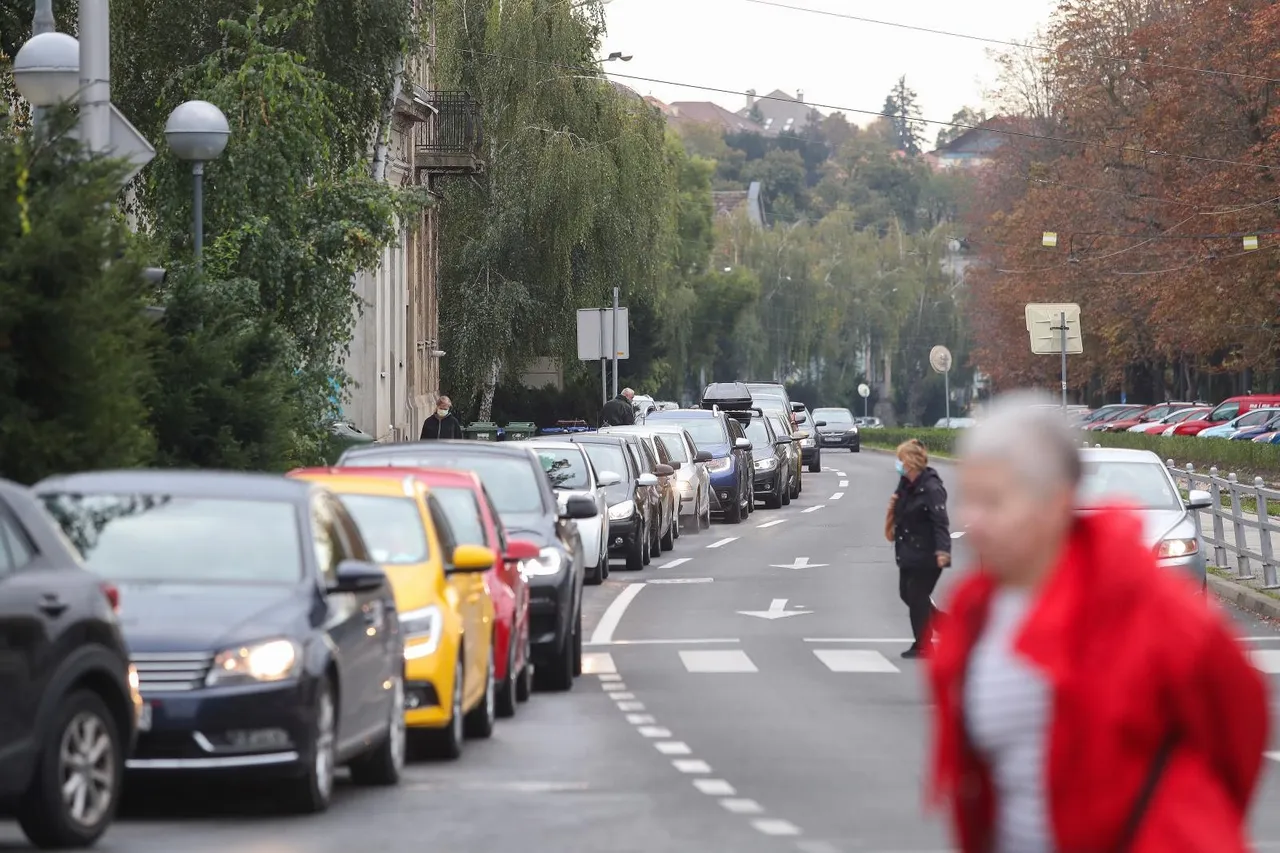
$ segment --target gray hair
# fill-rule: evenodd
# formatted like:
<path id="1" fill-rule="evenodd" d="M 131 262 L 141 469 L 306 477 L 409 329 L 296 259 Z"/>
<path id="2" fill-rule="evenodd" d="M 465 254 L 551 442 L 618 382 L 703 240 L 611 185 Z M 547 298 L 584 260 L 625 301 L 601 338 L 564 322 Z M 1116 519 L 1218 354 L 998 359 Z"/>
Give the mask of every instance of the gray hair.
<path id="1" fill-rule="evenodd" d="M 1020 391 L 1001 396 L 987 410 L 978 424 L 964 433 L 959 442 L 960 457 L 965 460 L 1003 461 L 1012 465 L 1017 474 L 1036 486 L 1044 488 L 1066 487 L 1072 489 L 1077 487 L 1082 475 L 1079 432 L 1071 428 L 1063 412 L 1045 395 L 1036 392 Z"/>

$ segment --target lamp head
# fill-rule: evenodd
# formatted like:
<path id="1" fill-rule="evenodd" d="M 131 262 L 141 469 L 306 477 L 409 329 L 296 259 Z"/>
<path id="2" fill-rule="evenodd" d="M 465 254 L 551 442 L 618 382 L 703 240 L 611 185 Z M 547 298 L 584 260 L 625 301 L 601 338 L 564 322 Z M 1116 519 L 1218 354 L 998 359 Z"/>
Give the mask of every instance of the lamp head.
<path id="1" fill-rule="evenodd" d="M 165 131 L 166 140 L 176 156 L 181 160 L 203 162 L 216 159 L 224 152 L 230 136 L 230 129 L 226 117 L 217 106 L 206 101 L 194 100 L 181 104 L 172 111 L 166 122 Z"/>
<path id="2" fill-rule="evenodd" d="M 15 87 L 20 95 L 35 107 L 52 107 L 73 98 L 80 89 L 79 44 L 77 39 L 65 33 L 50 32 L 33 36 L 25 42 L 14 58 L 13 71 Z"/>

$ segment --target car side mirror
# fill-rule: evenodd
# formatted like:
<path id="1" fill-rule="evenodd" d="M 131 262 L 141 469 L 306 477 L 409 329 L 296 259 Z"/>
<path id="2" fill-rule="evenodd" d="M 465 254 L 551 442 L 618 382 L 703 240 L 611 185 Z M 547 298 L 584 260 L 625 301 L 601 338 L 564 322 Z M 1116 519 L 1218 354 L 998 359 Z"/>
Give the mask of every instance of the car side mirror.
<path id="1" fill-rule="evenodd" d="M 450 574 L 477 573 L 487 571 L 493 567 L 497 560 L 494 551 L 488 547 L 471 544 L 458 545 L 454 550 L 452 557 L 452 567 L 448 570 Z"/>
<path id="2" fill-rule="evenodd" d="M 733 448 L 736 450 L 749 450 L 753 447 L 749 439 L 743 438 L 736 438 L 733 443 Z"/>
<path id="3" fill-rule="evenodd" d="M 698 451 L 694 457 L 694 461 L 700 463 L 706 463 L 713 460 L 712 454 L 708 451 Z"/>
<path id="4" fill-rule="evenodd" d="M 647 472 L 640 475 L 637 479 L 637 485 L 644 487 L 653 487 L 659 485 L 659 479 L 653 474 Z"/>
<path id="5" fill-rule="evenodd" d="M 780 437 L 775 440 L 774 444 L 778 446 L 786 446 L 792 444 L 792 439 L 789 435 L 785 437 Z"/>
<path id="6" fill-rule="evenodd" d="M 1208 491 L 1200 490 L 1191 490 L 1185 503 L 1187 509 L 1206 509 L 1212 507 L 1212 496 Z"/>
<path id="7" fill-rule="evenodd" d="M 618 473 L 611 471 L 604 471 L 598 473 L 597 481 L 599 486 L 603 487 L 615 485 L 621 482 L 622 478 Z"/>
<path id="8" fill-rule="evenodd" d="M 573 495 L 568 498 L 561 514 L 562 518 L 579 520 L 593 518 L 598 515 L 598 508 L 595 500 L 583 495 Z"/>
<path id="9" fill-rule="evenodd" d="M 384 570 L 376 564 L 360 560 L 344 560 L 337 566 L 336 581 L 327 589 L 331 593 L 355 593 L 376 591 L 383 587 L 387 580 Z"/>
<path id="10" fill-rule="evenodd" d="M 673 465 L 661 463 L 655 466 L 654 473 L 659 477 L 668 477 L 674 475 L 675 468 Z"/>
<path id="11" fill-rule="evenodd" d="M 518 539 L 512 539 L 507 541 L 507 548 L 505 554 L 505 560 L 509 562 L 517 562 L 536 559 L 540 556 L 541 551 L 538 545 L 528 540 Z"/>
<path id="12" fill-rule="evenodd" d="M 814 425 L 816 426 L 814 427 L 823 427 L 828 425 L 826 421 L 816 421 Z"/>

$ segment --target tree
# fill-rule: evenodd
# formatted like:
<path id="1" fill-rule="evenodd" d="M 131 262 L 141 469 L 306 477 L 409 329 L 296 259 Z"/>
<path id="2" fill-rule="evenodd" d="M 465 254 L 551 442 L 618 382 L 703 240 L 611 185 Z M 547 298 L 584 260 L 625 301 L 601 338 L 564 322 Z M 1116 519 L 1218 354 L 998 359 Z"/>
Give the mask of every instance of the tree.
<path id="1" fill-rule="evenodd" d="M 882 112 L 892 131 L 892 140 L 895 148 L 913 157 L 922 154 L 925 126 L 921 120 L 917 93 L 907 85 L 906 78 L 901 76 L 887 97 Z"/>
<path id="2" fill-rule="evenodd" d="M 952 126 L 944 126 L 939 130 L 935 143 L 935 148 L 941 148 L 958 138 L 971 129 L 980 126 L 988 120 L 987 111 L 964 106 L 951 117 Z"/>

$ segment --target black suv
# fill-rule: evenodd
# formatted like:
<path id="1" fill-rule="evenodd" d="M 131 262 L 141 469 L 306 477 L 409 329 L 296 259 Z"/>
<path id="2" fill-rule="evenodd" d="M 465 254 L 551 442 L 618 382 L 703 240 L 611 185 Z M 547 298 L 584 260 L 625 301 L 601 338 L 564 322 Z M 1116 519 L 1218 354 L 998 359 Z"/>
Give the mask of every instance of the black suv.
<path id="1" fill-rule="evenodd" d="M 746 435 L 752 446 L 754 473 L 754 494 L 769 508 L 779 508 L 790 501 L 787 491 L 789 485 L 790 459 L 787 449 L 793 441 L 791 436 L 779 436 L 767 418 L 758 413 L 745 426 Z"/>
<path id="2" fill-rule="evenodd" d="M 116 615 L 118 592 L 84 568 L 77 554 L 27 488 L 0 479 L 0 808 L 16 816 L 24 832 L 36 846 L 46 849 L 90 847 L 108 829 L 120 800 L 124 767 L 135 738 L 142 702 Z"/>

